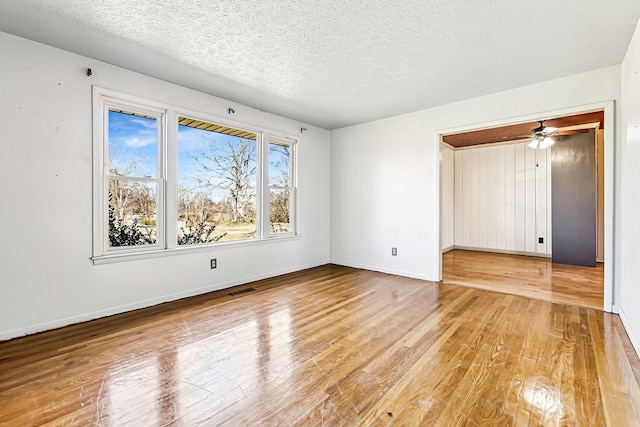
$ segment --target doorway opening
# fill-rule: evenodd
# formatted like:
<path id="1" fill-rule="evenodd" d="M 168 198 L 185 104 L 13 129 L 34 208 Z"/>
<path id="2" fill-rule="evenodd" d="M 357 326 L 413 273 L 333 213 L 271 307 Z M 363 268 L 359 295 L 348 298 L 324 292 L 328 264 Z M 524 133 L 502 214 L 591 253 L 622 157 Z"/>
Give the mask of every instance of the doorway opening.
<path id="1" fill-rule="evenodd" d="M 440 156 L 440 277 L 443 282 L 460 284 L 558 302 L 591 307 L 612 311 L 613 293 L 612 275 L 613 257 L 613 103 L 603 103 L 494 122 L 489 126 L 470 126 L 438 132 Z M 558 177 L 558 158 L 554 158 L 550 149 L 532 148 L 530 135 L 533 129 L 547 127 L 555 129 L 556 139 L 572 138 L 566 135 L 594 134 L 592 151 L 597 160 L 593 170 L 595 198 L 593 235 L 596 240 L 598 265 L 594 268 L 551 263 L 554 243 L 558 254 L 559 237 L 553 240 L 552 171 L 555 166 Z"/>

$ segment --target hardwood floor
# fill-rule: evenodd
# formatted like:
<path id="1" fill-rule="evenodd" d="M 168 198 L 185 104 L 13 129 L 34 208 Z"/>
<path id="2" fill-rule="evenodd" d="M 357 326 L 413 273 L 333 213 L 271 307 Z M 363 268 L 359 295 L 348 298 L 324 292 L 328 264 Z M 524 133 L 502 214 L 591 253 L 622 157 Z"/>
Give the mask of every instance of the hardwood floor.
<path id="1" fill-rule="evenodd" d="M 602 264 L 597 264 L 596 268 L 557 264 L 553 264 L 550 259 L 524 256 L 461 250 L 456 249 L 443 254 L 442 281 L 447 283 L 512 294 L 548 301 L 600 309 L 604 307 L 603 292 L 604 269 Z"/>
<path id="2" fill-rule="evenodd" d="M 330 265 L 250 284 L 257 290 L 235 298 L 218 292 L 0 343 L 0 425 L 15 426 L 55 425 L 146 426 L 358 425 L 461 426 L 529 425 L 640 426 L 640 390 L 631 370 L 638 357 L 624 353 L 629 344 L 618 317 L 601 311 Z"/>

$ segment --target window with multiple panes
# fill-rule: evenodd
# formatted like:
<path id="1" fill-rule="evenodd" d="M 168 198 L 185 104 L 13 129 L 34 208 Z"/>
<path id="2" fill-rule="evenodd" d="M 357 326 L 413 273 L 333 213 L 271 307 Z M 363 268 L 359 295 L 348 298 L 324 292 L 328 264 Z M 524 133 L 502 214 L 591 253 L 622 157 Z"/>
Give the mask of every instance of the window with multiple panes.
<path id="1" fill-rule="evenodd" d="M 94 259 L 107 258 L 111 255 L 158 251 L 295 235 L 295 139 L 266 130 L 213 118 L 184 114 L 179 109 L 96 88 L 94 92 L 94 190 L 95 194 L 94 225 L 95 230 Z"/>
<path id="2" fill-rule="evenodd" d="M 268 146 L 268 181 L 269 215 L 270 220 L 269 233 L 273 235 L 289 233 L 293 233 L 294 197 L 294 188 L 293 184 L 294 180 L 293 165 L 294 150 L 295 146 L 292 141 L 273 137 L 269 139 Z"/>
<path id="3" fill-rule="evenodd" d="M 102 116 L 104 164 L 102 216 L 104 224 L 102 229 L 105 249 L 109 251 L 134 251 L 160 248 L 164 246 L 164 238 L 162 218 L 164 181 L 162 159 L 164 112 L 132 104 L 121 105 L 116 102 L 105 103 Z"/>

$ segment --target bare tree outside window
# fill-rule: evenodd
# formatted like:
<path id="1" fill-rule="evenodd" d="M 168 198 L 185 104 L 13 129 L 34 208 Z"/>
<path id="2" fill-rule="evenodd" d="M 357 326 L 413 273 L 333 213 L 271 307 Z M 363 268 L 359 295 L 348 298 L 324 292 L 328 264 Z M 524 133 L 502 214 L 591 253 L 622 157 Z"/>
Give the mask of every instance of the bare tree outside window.
<path id="1" fill-rule="evenodd" d="M 106 89 L 94 87 L 93 93 L 95 105 L 93 112 L 94 140 L 93 161 L 94 219 L 93 252 L 95 261 L 102 262 L 102 258 L 125 259 L 138 254 L 149 256 L 186 246 L 291 236 L 296 234 L 296 165 L 297 139 L 251 125 L 249 130 L 225 124 L 227 118 L 211 121 L 183 116 L 175 107 Z"/>
<path id="2" fill-rule="evenodd" d="M 291 232 L 291 187 L 292 181 L 291 160 L 292 148 L 289 144 L 276 141 L 269 142 L 269 192 L 270 232 L 273 234 Z"/>
<path id="3" fill-rule="evenodd" d="M 179 126 L 179 163 L 178 172 L 179 188 L 178 225 L 179 243 L 184 244 L 248 239 L 257 237 L 256 187 L 257 183 L 257 143 L 255 134 L 204 122 L 195 121 L 199 127 Z M 189 235 L 200 231 L 207 234 L 200 234 L 197 238 L 181 239 L 181 236 Z M 225 133 L 203 129 L 207 127 L 222 129 Z M 179 118 L 183 123 L 190 119 Z M 241 132 L 245 137 L 235 136 Z M 215 226 L 215 231 L 209 228 Z"/>
<path id="4" fill-rule="evenodd" d="M 200 165 L 200 171 L 196 173 L 195 178 L 202 187 L 215 190 L 221 189 L 227 192 L 227 200 L 229 204 L 233 223 L 242 223 L 255 221 L 255 212 L 254 205 L 255 201 L 256 159 L 256 142 L 242 139 L 228 140 L 221 143 L 211 139 L 205 140 L 205 148 L 193 154 L 193 159 Z"/>
<path id="5" fill-rule="evenodd" d="M 109 246 L 114 248 L 125 246 L 151 245 L 156 243 L 157 237 L 156 213 L 158 196 L 158 184 L 154 181 L 157 171 L 157 119 L 122 110 L 109 110 L 108 144 L 108 176 L 107 180 L 108 194 L 108 222 Z"/>

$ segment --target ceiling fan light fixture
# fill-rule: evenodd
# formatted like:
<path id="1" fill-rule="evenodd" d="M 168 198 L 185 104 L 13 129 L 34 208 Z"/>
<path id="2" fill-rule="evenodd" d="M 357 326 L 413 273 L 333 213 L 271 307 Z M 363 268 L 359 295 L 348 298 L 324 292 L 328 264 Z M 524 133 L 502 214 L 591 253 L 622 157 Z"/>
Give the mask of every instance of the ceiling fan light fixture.
<path id="1" fill-rule="evenodd" d="M 546 136 L 540 143 L 540 146 L 539 144 L 540 149 L 545 149 L 551 146 L 555 143 L 555 140 L 550 137 Z"/>
<path id="2" fill-rule="evenodd" d="M 557 135 L 556 131 L 559 129 L 555 127 L 544 127 L 544 120 L 541 120 L 538 127 L 532 130 L 531 135 L 531 140 L 528 146 L 533 149 L 545 149 L 551 146 L 555 143 L 555 140 L 550 137 Z"/>

